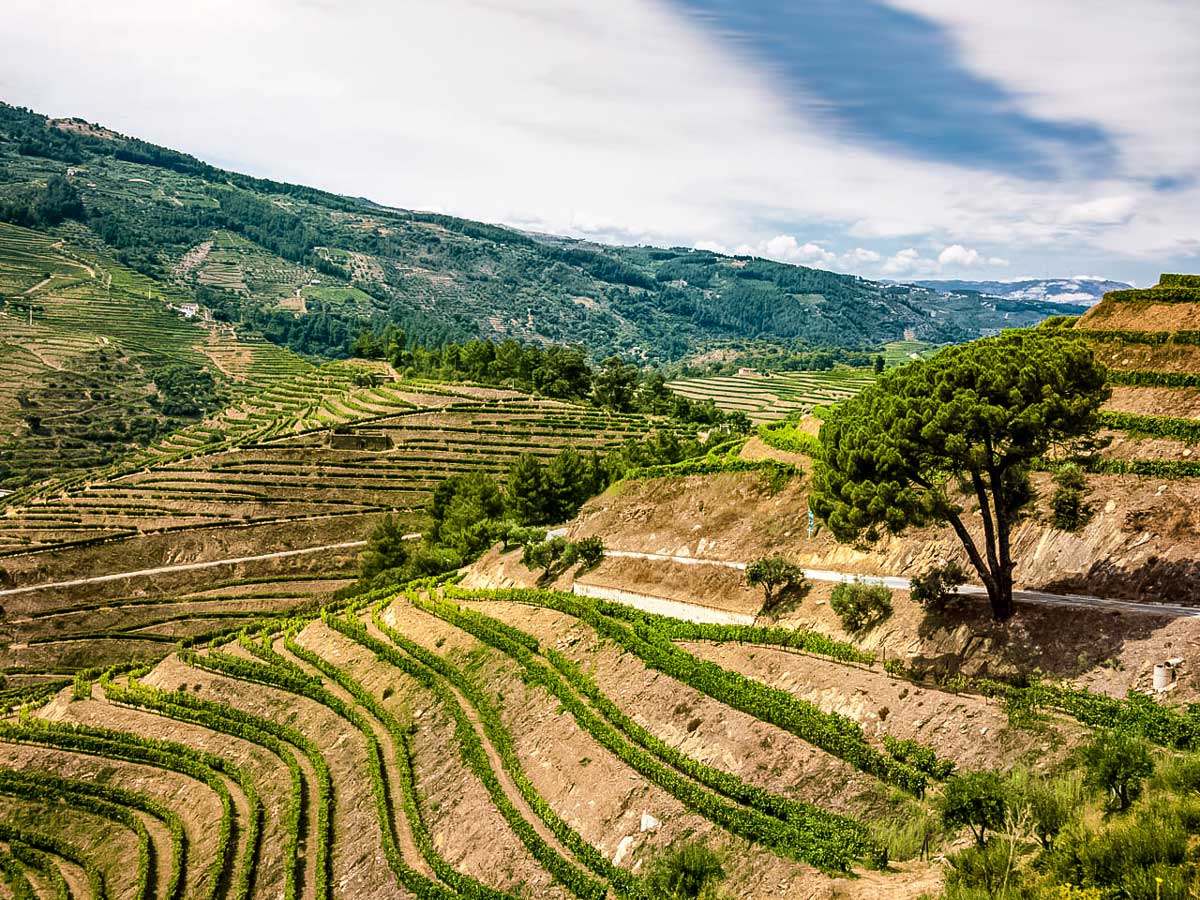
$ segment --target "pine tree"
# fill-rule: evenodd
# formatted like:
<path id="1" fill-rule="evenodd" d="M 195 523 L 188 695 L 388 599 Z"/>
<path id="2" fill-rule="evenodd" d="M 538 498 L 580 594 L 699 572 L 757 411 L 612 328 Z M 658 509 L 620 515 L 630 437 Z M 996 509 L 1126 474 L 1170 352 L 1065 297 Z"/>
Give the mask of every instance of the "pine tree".
<path id="1" fill-rule="evenodd" d="M 545 468 L 535 455 L 529 453 L 522 453 L 510 469 L 507 486 L 507 501 L 510 512 L 515 520 L 524 525 L 533 524 L 546 520 L 547 488 Z"/>

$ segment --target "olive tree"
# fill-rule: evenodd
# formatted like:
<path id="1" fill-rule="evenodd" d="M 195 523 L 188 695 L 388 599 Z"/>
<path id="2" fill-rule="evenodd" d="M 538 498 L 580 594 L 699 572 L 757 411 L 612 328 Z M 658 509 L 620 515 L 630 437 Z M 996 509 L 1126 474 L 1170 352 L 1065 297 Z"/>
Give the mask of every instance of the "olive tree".
<path id="1" fill-rule="evenodd" d="M 909 527 L 945 521 L 952 527 L 987 590 L 994 619 L 1004 621 L 1014 613 L 1011 531 L 1033 495 L 1028 477 L 1032 463 L 1056 448 L 1071 450 L 1087 442 L 1099 428 L 1099 409 L 1108 396 L 1105 371 L 1084 341 L 1029 330 L 1010 333 L 943 350 L 933 357 L 888 372 L 857 396 L 830 411 L 820 431 L 821 457 L 815 461 L 810 506 L 840 541 L 875 537 L 881 528 L 897 535 Z M 968 504 L 972 500 L 978 505 L 978 525 L 970 520 Z"/>

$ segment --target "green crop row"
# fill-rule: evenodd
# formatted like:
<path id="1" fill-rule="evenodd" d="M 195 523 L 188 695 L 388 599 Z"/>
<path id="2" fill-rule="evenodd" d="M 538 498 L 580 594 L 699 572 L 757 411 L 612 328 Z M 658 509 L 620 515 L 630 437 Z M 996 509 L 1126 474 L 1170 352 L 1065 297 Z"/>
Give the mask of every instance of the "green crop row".
<path id="1" fill-rule="evenodd" d="M 729 773 L 704 765 L 660 740 L 621 711 L 577 665 L 549 648 L 544 652 L 550 667 L 538 660 L 537 641 L 525 633 L 482 614 L 444 602 L 428 601 L 415 597 L 419 607 L 461 628 L 520 662 L 529 682 L 541 685 L 561 702 L 584 730 L 626 764 L 700 814 L 736 834 L 826 870 L 848 870 L 855 860 L 868 856 L 880 867 L 886 865 L 886 852 L 872 846 L 865 827 L 851 819 L 831 814 L 812 806 L 773 795 Z M 697 787 L 697 783 L 742 805 L 732 804 Z M 607 722 L 578 698 L 576 691 L 586 697 Z M 641 749 L 626 741 L 622 734 L 632 739 Z"/>
<path id="2" fill-rule="evenodd" d="M 1200 708 L 1193 706 L 1186 713 L 1160 705 L 1151 698 L 1131 690 L 1126 698 L 1120 699 L 1097 694 L 1086 690 L 1042 683 L 1021 687 L 981 678 L 976 685 L 986 695 L 1000 697 L 1011 703 L 1031 708 L 1050 708 L 1059 710 L 1090 726 L 1100 728 L 1115 728 L 1141 737 L 1153 743 L 1185 751 L 1200 750 Z"/>
<path id="3" fill-rule="evenodd" d="M 1138 459 L 1132 460 L 1093 458 L 1080 463 L 1086 471 L 1097 474 L 1127 474 L 1169 479 L 1176 479 L 1200 477 L 1200 460 L 1164 460 Z M 1039 467 L 1053 470 L 1057 466 L 1043 462 Z"/>
<path id="4" fill-rule="evenodd" d="M 9 885 L 9 896 L 14 900 L 39 900 L 37 895 L 27 877 L 23 866 L 16 857 L 8 853 L 0 851 L 0 880 Z"/>
<path id="5" fill-rule="evenodd" d="M 1108 369 L 1108 382 L 1113 385 L 1128 386 L 1154 386 L 1178 388 L 1187 387 L 1200 387 L 1200 374 L 1149 370 L 1120 370 Z"/>
<path id="6" fill-rule="evenodd" d="M 786 422 L 759 424 L 757 431 L 759 438 L 769 446 L 783 451 L 804 454 L 814 458 L 821 458 L 822 448 L 818 438 L 800 429 L 797 425 Z"/>
<path id="7" fill-rule="evenodd" d="M 557 853 L 546 844 L 544 850 L 533 851 L 531 842 L 545 843 L 535 830 L 519 815 L 491 770 L 483 744 L 449 684 L 462 693 L 477 713 L 485 733 L 500 757 L 501 763 L 530 807 L 564 845 L 591 870 L 612 884 L 621 897 L 649 900 L 640 880 L 628 872 L 615 866 L 556 813 L 537 791 L 524 772 L 511 738 L 492 703 L 473 681 L 445 659 L 426 650 L 391 627 L 380 617 L 376 606 L 372 611 L 372 621 L 394 646 L 390 646 L 370 636 L 358 621 L 329 618 L 331 625 L 375 652 L 377 657 L 407 671 L 423 671 L 430 687 L 437 692 L 445 707 L 456 720 L 456 730 L 466 761 L 485 783 L 494 802 L 538 860 L 580 897 L 598 900 L 606 894 L 605 885 L 569 865 L 562 875 L 550 866 Z"/>
<path id="8" fill-rule="evenodd" d="M 952 761 L 939 759 L 931 749 L 914 740 L 909 739 L 901 740 L 889 735 L 884 735 L 883 740 L 885 748 L 895 759 L 908 764 L 937 780 L 943 781 L 953 773 L 955 766 Z"/>
<path id="9" fill-rule="evenodd" d="M 138 852 L 135 896 L 141 900 L 152 900 L 155 886 L 153 882 L 156 861 L 149 831 L 140 817 L 119 800 L 116 791 L 106 793 L 102 790 L 87 791 L 86 787 L 96 788 L 101 786 L 79 782 L 84 790 L 73 790 L 70 782 L 45 775 L 26 774 L 0 769 L 0 793 L 34 802 L 60 802 L 69 808 L 82 811 L 122 826 L 132 832 L 137 838 Z M 169 896 L 174 897 L 179 885 L 178 879 L 181 857 L 177 855 L 172 874 L 172 890 Z M 134 808 L 145 808 L 151 804 L 147 803 Z"/>
<path id="10" fill-rule="evenodd" d="M 1095 329 L 1079 330 L 1079 335 L 1091 341 L 1112 342 L 1158 346 L 1167 344 L 1184 345 L 1200 345 L 1200 331 L 1190 330 L 1168 331 L 1147 331 Z"/>
<path id="11" fill-rule="evenodd" d="M 9 851 L 15 859 L 27 868 L 37 871 L 46 879 L 53 893 L 54 900 L 71 900 L 71 893 L 67 882 L 62 872 L 49 855 L 28 845 L 12 839 L 9 843 Z"/>
<path id="12" fill-rule="evenodd" d="M 140 707 L 170 718 L 199 725 L 215 732 L 228 734 L 261 746 L 283 761 L 289 770 L 291 789 L 288 810 L 283 822 L 287 839 L 283 855 L 289 861 L 284 867 L 284 898 L 291 900 L 298 896 L 297 879 L 299 864 L 298 843 L 300 825 L 304 808 L 304 793 L 302 775 L 295 757 L 284 744 L 287 736 L 303 742 L 303 736 L 273 722 L 253 717 L 222 704 L 200 700 L 184 691 L 166 692 L 146 687 L 131 677 L 127 687 L 121 687 L 110 681 L 105 684 L 106 695 L 110 701 Z M 323 817 L 320 811 L 331 802 L 331 781 L 319 776 L 318 846 L 316 854 L 318 874 L 327 868 L 329 824 L 330 817 L 327 811 Z M 314 763 L 314 770 L 320 773 L 321 769 Z M 323 880 L 317 875 L 318 888 Z M 319 892 L 318 897 L 328 896 Z"/>
<path id="13" fill-rule="evenodd" d="M 1111 429 L 1131 432 L 1136 434 L 1174 438 L 1193 443 L 1200 440 L 1200 420 L 1162 416 L 1140 415 L 1118 412 L 1100 412 L 1100 425 Z"/>
<path id="14" fill-rule="evenodd" d="M 1136 289 L 1119 290 L 1110 292 L 1104 296 L 1116 302 L 1133 302 L 1142 301 L 1154 303 L 1191 303 L 1200 302 L 1200 288 L 1188 286 L 1166 286 L 1146 289 Z"/>
<path id="15" fill-rule="evenodd" d="M 0 740 L 45 746 L 107 758 L 114 758 L 178 772 L 203 782 L 218 795 L 222 806 L 216 856 L 209 871 L 208 888 L 205 900 L 214 900 L 228 879 L 233 862 L 233 825 L 234 805 L 231 793 L 221 776 L 225 775 L 238 784 L 247 798 L 251 823 L 247 830 L 247 837 L 257 833 L 254 823 L 261 820 L 262 806 L 252 782 L 244 770 L 217 755 L 198 751 L 184 745 L 147 738 L 124 732 L 81 725 L 69 725 L 33 719 L 21 724 L 0 722 Z M 247 840 L 237 875 L 237 884 L 247 886 L 252 883 L 258 852 L 257 840 Z"/>
<path id="16" fill-rule="evenodd" d="M 722 643 L 730 642 L 776 646 L 831 658 L 843 662 L 871 665 L 877 660 L 875 654 L 860 650 L 851 644 L 839 641 L 817 632 L 779 627 L 768 627 L 752 625 L 728 625 L 691 622 L 644 611 L 619 603 L 594 598 L 593 605 L 603 615 L 651 627 L 672 641 L 698 640 Z"/>
<path id="17" fill-rule="evenodd" d="M 410 749 L 410 734 L 390 712 L 346 672 L 295 642 L 295 629 L 289 629 L 285 636 L 285 645 L 289 652 L 316 668 L 340 686 L 385 727 L 392 740 L 396 767 L 400 774 L 401 803 L 416 845 L 424 858 L 436 875 L 456 893 L 470 900 L 511 900 L 512 895 L 493 889 L 455 870 L 438 852 L 421 815 Z"/>
<path id="18" fill-rule="evenodd" d="M 927 780 L 924 774 L 881 753 L 868 742 L 859 724 L 846 716 L 823 712 L 814 704 L 683 651 L 651 625 L 628 626 L 600 612 L 590 599 L 560 592 L 520 589 L 462 592 L 448 587 L 447 595 L 478 599 L 508 600 L 551 608 L 586 622 L 602 635 L 639 657 L 647 666 L 664 673 L 725 704 L 782 728 L 867 773 L 919 796 L 923 795 Z"/>
<path id="19" fill-rule="evenodd" d="M 455 893 L 424 877 L 405 863 L 395 842 L 395 833 L 387 785 L 383 772 L 382 752 L 378 740 L 369 724 L 356 709 L 325 690 L 320 683 L 265 645 L 244 641 L 243 646 L 267 661 L 267 665 L 250 663 L 236 658 L 219 655 L 220 664 L 237 670 L 237 677 L 249 678 L 307 696 L 324 705 L 358 729 L 366 740 L 368 763 L 383 839 L 385 855 L 401 883 L 423 900 L 449 900 Z"/>
<path id="20" fill-rule="evenodd" d="M 77 846 L 58 836 L 15 827 L 0 822 L 0 838 L 11 845 L 18 844 L 25 845 L 43 853 L 62 858 L 80 867 L 84 871 L 89 883 L 89 890 L 92 900 L 108 900 L 107 885 L 103 874 L 94 860 L 89 857 Z"/>
<path id="21" fill-rule="evenodd" d="M 623 477 L 628 480 L 637 480 L 667 477 L 680 477 L 696 475 L 708 475 L 757 471 L 763 473 L 773 482 L 783 481 L 801 474 L 799 467 L 774 460 L 747 460 L 739 458 L 720 458 L 702 457 L 675 463 L 648 466 L 630 469 Z"/>

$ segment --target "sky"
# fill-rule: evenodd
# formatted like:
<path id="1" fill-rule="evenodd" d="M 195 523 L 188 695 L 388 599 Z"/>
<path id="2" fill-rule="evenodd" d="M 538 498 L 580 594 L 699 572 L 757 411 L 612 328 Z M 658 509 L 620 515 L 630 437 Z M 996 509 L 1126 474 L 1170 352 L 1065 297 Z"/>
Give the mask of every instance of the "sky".
<path id="1" fill-rule="evenodd" d="M 1147 285 L 1162 271 L 1200 272 L 1200 1 L 1182 0 L 583 0 L 209 0 L 189 4 L 147 0 L 43 0 L 5 6 L 0 31 L 0 99 L 55 116 L 78 116 L 242 172 L 303 183 L 404 208 L 429 210 L 607 242 L 708 248 L 890 279 L 1100 276 Z"/>

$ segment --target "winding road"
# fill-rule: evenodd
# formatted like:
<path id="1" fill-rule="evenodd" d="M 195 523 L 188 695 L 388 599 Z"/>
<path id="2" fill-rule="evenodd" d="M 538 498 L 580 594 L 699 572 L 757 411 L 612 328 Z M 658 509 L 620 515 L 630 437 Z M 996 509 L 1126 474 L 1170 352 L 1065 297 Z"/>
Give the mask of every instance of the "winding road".
<path id="1" fill-rule="evenodd" d="M 0 597 L 48 589 L 72 587 L 114 581 L 132 577 L 147 576 L 298 556 L 365 546 L 367 542 L 360 540 L 242 557 L 186 563 L 56 582 L 26 585 L 0 591 Z M 1200 617 L 1200 607 L 1137 602 L 1074 594 L 1059 594 L 1029 590 L 1014 591 L 1014 598 L 1018 603 L 1048 606 L 1078 607 L 1171 617 Z M 641 552 L 607 549 L 606 556 L 693 565 L 706 565 L 743 570 L 748 566 L 745 562 Z M 910 587 L 908 578 L 889 576 L 863 576 L 830 570 L 808 569 L 803 571 L 809 580 L 827 582 L 848 582 L 859 578 L 869 584 L 880 584 L 891 589 L 906 590 Z M 986 596 L 985 588 L 975 585 L 962 585 L 957 592 L 967 596 Z M 645 599 L 706 609 L 697 605 L 649 597 Z M 406 540 L 418 539 L 419 533 L 403 535 Z"/>
<path id="2" fill-rule="evenodd" d="M 1164 616 L 1185 617 L 1200 617 L 1200 607 L 1193 607 L 1153 603 L 1143 603 L 1076 594 L 1059 594 L 1030 590 L 1018 590 L 1014 592 L 1015 602 L 1036 605 L 1080 607 Z M 880 584 L 891 589 L 908 590 L 910 583 L 908 578 L 889 576 L 863 576 L 830 570 L 806 569 L 803 574 L 811 581 L 836 582 L 848 582 L 859 578 L 869 584 Z M 712 565 L 741 570 L 745 569 L 748 564 L 741 562 L 607 549 L 605 554 L 610 557 L 664 561 L 689 565 Z M 962 585 L 957 592 L 967 596 L 986 596 L 986 590 L 980 585 Z"/>

